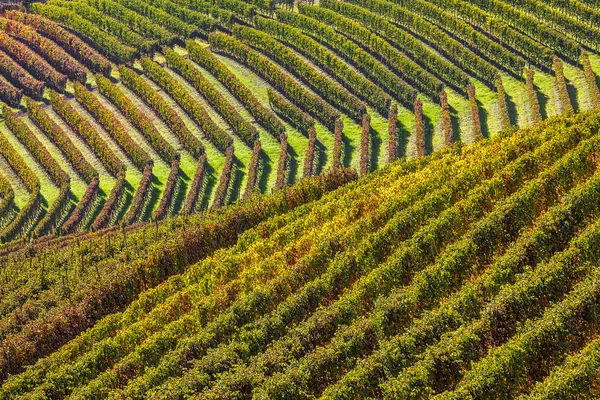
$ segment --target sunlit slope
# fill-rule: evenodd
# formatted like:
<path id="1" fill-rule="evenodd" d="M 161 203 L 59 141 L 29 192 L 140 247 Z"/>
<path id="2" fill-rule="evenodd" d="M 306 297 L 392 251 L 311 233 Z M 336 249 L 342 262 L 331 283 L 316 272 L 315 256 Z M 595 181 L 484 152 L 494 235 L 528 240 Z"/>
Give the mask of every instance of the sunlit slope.
<path id="1" fill-rule="evenodd" d="M 23 6 L 14 2 L 0 9 L 0 103 L 0 133 L 29 168 L 0 153 L 0 174 L 11 186 L 0 194 L 6 206 L 0 222 L 0 242 L 48 240 L 54 237 L 208 211 L 239 201 L 255 192 L 270 193 L 335 168 L 352 167 L 362 175 L 382 167 L 398 158 L 412 158 L 432 153 L 459 140 L 469 144 L 514 127 L 526 128 L 551 116 L 598 109 L 600 101 L 597 76 L 600 71 L 600 9 L 595 2 L 519 0 L 323 0 L 316 2 L 257 0 L 50 0 Z"/>
<path id="2" fill-rule="evenodd" d="M 569 390 L 596 392 L 599 377 L 591 373 L 577 386 L 572 386 L 575 359 L 593 371 L 597 354 L 598 313 L 594 311 L 600 296 L 598 261 L 600 233 L 600 175 L 597 169 L 600 152 L 600 114 L 585 113 L 573 116 L 551 118 L 534 128 L 511 132 L 468 147 L 456 145 L 434 155 L 410 162 L 400 161 L 309 204 L 245 231 L 233 246 L 219 250 L 143 294 L 123 311 L 103 318 L 92 327 L 28 369 L 4 381 L 0 395 L 6 398 L 189 398 L 382 398 L 511 398 L 530 394 L 551 399 L 557 392 L 569 399 Z"/>

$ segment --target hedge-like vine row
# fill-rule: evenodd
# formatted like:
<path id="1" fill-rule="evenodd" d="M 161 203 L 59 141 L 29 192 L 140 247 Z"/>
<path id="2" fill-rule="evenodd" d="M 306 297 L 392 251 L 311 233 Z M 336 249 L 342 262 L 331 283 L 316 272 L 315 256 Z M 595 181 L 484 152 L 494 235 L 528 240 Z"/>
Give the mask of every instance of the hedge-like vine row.
<path id="1" fill-rule="evenodd" d="M 283 23 L 257 16 L 255 22 L 256 27 L 281 41 L 288 44 L 307 57 L 314 63 L 334 77 L 353 94 L 376 109 L 381 113 L 386 113 L 391 103 L 391 97 L 379 87 L 352 69 L 336 56 L 333 52 L 310 37 L 304 34 L 302 30 L 289 24 L 281 15 L 282 11 L 278 11 L 278 17 L 286 23 Z M 357 105 L 345 104 L 346 113 L 356 120 L 354 109 L 359 109 L 363 113 L 359 100 L 351 96 L 348 101 Z M 288 60 L 292 52 L 288 50 L 276 50 L 280 55 L 276 59 Z M 415 89 L 403 87 L 400 89 L 406 89 L 395 96 L 412 95 Z M 320 92 L 327 91 L 324 85 L 319 85 L 313 77 L 315 91 Z M 284 47 L 272 39 L 273 43 L 262 43 L 261 48 L 270 49 L 276 42 L 278 47 Z M 358 65 L 362 65 L 358 57 L 352 60 Z M 248 30 L 244 38 L 248 39 Z M 287 64 L 279 62 L 287 68 Z M 361 52 L 362 57 L 367 53 Z M 237 35 L 236 28 L 233 33 Z M 253 41 L 252 45 L 257 42 Z"/>
<path id="2" fill-rule="evenodd" d="M 30 167 L 26 163 L 16 150 L 4 136 L 5 135 L 0 134 L 0 155 L 4 157 L 14 172 L 23 182 L 28 190 L 32 192 L 37 188 L 39 188 L 40 183 L 38 177 Z"/>
<path id="3" fill-rule="evenodd" d="M 170 172 L 166 181 L 161 199 L 157 208 L 152 214 L 152 220 L 157 221 L 161 220 L 168 216 L 169 207 L 170 208 L 173 201 L 176 190 L 178 184 L 180 172 L 179 165 L 179 160 L 176 159 L 172 162 Z"/>
<path id="4" fill-rule="evenodd" d="M 496 84 L 498 96 L 498 103 L 500 115 L 501 129 L 506 130 L 511 128 L 512 124 L 508 110 L 507 95 L 502 80 L 502 78 L 499 73 L 496 78 Z"/>
<path id="5" fill-rule="evenodd" d="M 96 75 L 96 81 L 99 91 L 113 103 L 127 119 L 130 122 L 137 127 L 144 136 L 155 151 L 166 161 L 170 163 L 179 156 L 176 150 L 167 142 L 154 125 L 149 117 L 141 110 L 114 84 L 107 78 L 101 75 Z"/>
<path id="6" fill-rule="evenodd" d="M 398 144 L 399 140 L 398 133 L 398 108 L 397 104 L 392 104 L 392 105 L 388 114 L 388 144 L 387 148 L 388 154 L 388 163 L 392 163 L 397 159 L 398 155 Z"/>
<path id="7" fill-rule="evenodd" d="M 235 159 L 234 152 L 234 148 L 233 144 L 230 144 L 226 152 L 226 156 L 225 163 L 223 167 L 213 202 L 211 206 L 211 210 L 215 210 L 225 205 L 230 191 L 230 184 L 233 172 L 234 172 L 234 165 Z"/>
<path id="8" fill-rule="evenodd" d="M 393 0 L 393 2 L 404 9 L 419 15 L 447 31 L 459 39 L 467 46 L 479 54 L 483 55 L 490 60 L 496 63 L 516 76 L 521 76 L 526 62 L 518 55 L 503 47 L 495 41 L 487 37 L 467 23 L 455 17 L 451 14 L 445 11 L 446 8 L 441 8 L 438 4 L 434 5 L 424 0 Z"/>
<path id="9" fill-rule="evenodd" d="M 0 29 L 20 39 L 46 59 L 52 66 L 72 80 L 84 83 L 87 78 L 87 70 L 63 49 L 55 43 L 41 35 L 33 28 L 21 22 L 0 17 Z"/>
<path id="10" fill-rule="evenodd" d="M 438 77 L 459 91 L 464 93 L 464 89 L 468 86 L 470 79 L 466 73 L 454 64 L 441 57 L 409 33 L 400 29 L 381 16 L 372 12 L 367 9 L 350 3 L 334 0 L 324 0 L 319 3 L 319 8 L 328 9 L 355 21 L 355 24 L 348 24 L 348 28 L 355 28 L 357 23 L 369 29 L 384 39 L 409 56 L 426 70 Z M 332 23 L 338 23 L 335 19 Z"/>
<path id="11" fill-rule="evenodd" d="M 87 4 L 82 2 L 76 2 L 64 0 L 52 0 L 49 5 L 73 12 L 79 17 L 84 19 L 98 28 L 107 35 L 111 35 L 124 45 L 137 49 L 142 53 L 148 54 L 158 47 L 158 41 L 152 40 L 130 28 L 125 24 L 103 12 L 99 11 Z"/>
<path id="12" fill-rule="evenodd" d="M 21 65 L 24 68 L 35 78 L 45 83 L 56 90 L 63 91 L 66 85 L 67 77 L 57 71 L 41 57 L 29 48 L 28 46 L 13 38 L 4 32 L 0 32 L 0 49 Z"/>
<path id="13" fill-rule="evenodd" d="M 475 91 L 475 87 L 472 83 L 467 89 L 470 107 L 472 120 L 474 141 L 477 141 L 483 139 L 483 135 L 478 103 L 477 102 Z"/>
<path id="14" fill-rule="evenodd" d="M 306 34 L 312 36 L 318 41 L 330 47 L 344 57 L 347 61 L 355 66 L 367 77 L 382 88 L 359 76 L 353 78 L 358 83 L 353 89 L 363 100 L 368 102 L 384 116 L 389 110 L 392 96 L 404 104 L 410 105 L 416 96 L 416 90 L 403 80 L 382 65 L 382 63 L 352 41 L 339 34 L 324 24 L 304 15 L 284 10 L 278 10 L 277 18 L 285 24 L 289 25 Z M 263 29 L 269 26 L 274 26 L 268 31 L 282 39 L 292 43 L 299 51 L 305 51 L 306 44 L 293 39 L 303 35 L 284 25 L 279 26 L 280 34 L 275 30 L 277 27 L 275 22 L 267 20 L 264 24 L 259 25 Z M 331 53 L 321 50 L 324 54 L 317 57 L 310 53 L 311 59 L 321 60 L 325 66 L 334 65 L 335 56 Z M 430 83 L 428 78 L 434 78 L 429 73 L 414 65 L 418 69 L 426 74 L 418 78 L 425 82 Z M 410 71 L 408 66 L 402 65 L 402 77 L 406 78 Z M 340 75 L 340 80 L 347 79 L 344 75 Z M 339 67 L 335 66 L 337 70 L 344 71 Z M 257 23 L 262 20 L 257 19 Z M 346 74 L 352 76 L 356 74 Z M 330 57 L 325 56 L 329 53 Z"/>
<path id="15" fill-rule="evenodd" d="M 141 15 L 137 12 L 129 9 L 115 1 L 111 0 L 85 0 L 88 5 L 103 13 L 120 21 L 126 25 L 131 29 L 138 32 L 145 37 L 157 40 L 163 44 L 170 44 L 176 39 L 176 35 L 163 26 L 156 23 Z"/>
<path id="16" fill-rule="evenodd" d="M 506 4 L 510 5 L 519 12 L 529 14 L 539 21 L 551 26 L 555 30 L 579 42 L 598 50 L 600 41 L 600 29 L 596 26 L 591 26 L 583 21 L 573 18 L 569 18 L 562 12 L 548 5 L 547 1 L 529 0 L 501 0 Z M 579 55 L 577 55 L 576 60 L 578 59 Z M 540 42 L 544 43 L 544 39 Z"/>
<path id="17" fill-rule="evenodd" d="M 288 176 L 288 165 L 289 161 L 288 146 L 288 138 L 286 134 L 282 134 L 280 141 L 280 152 L 277 167 L 276 181 L 274 186 L 275 190 L 281 190 L 286 185 Z"/>
<path id="18" fill-rule="evenodd" d="M 118 175 L 115 183 L 109 195 L 100 212 L 93 222 L 90 228 L 94 231 L 97 231 L 108 226 L 112 217 L 119 207 L 121 199 L 125 193 L 126 176 L 125 171 L 121 171 Z"/>
<path id="19" fill-rule="evenodd" d="M 17 215 L 8 226 L 5 227 L 0 233 L 0 242 L 5 243 L 14 239 L 22 234 L 28 224 L 35 223 L 35 219 L 40 213 L 42 205 L 42 197 L 40 191 L 39 182 L 38 185 L 34 187 L 26 204 L 21 209 Z"/>
<path id="20" fill-rule="evenodd" d="M 262 106 L 258 100 L 250 90 L 221 62 L 215 57 L 209 49 L 204 47 L 193 41 L 188 41 L 186 45 L 190 58 L 201 66 L 206 69 L 214 76 L 244 105 L 259 124 L 265 128 L 265 130 L 278 140 L 280 134 L 285 132 L 285 127 L 272 112 Z"/>
<path id="21" fill-rule="evenodd" d="M 526 74 L 526 84 L 528 95 L 530 109 L 532 118 L 534 123 L 536 124 L 542 121 L 542 117 L 540 105 L 537 94 L 534 84 L 534 79 L 535 73 L 533 69 L 527 69 Z"/>
<path id="22" fill-rule="evenodd" d="M 197 166 L 186 200 L 183 211 L 183 215 L 187 215 L 191 214 L 195 211 L 197 203 L 205 183 L 205 178 L 207 166 L 207 158 L 204 153 L 198 160 Z"/>
<path id="23" fill-rule="evenodd" d="M 453 131 L 450 108 L 448 100 L 447 92 L 443 91 L 440 96 L 440 102 L 442 110 L 442 131 L 444 138 L 444 142 L 446 146 L 452 145 L 454 140 L 453 135 Z"/>
<path id="24" fill-rule="evenodd" d="M 316 144 L 317 142 L 316 131 L 313 125 L 308 130 L 308 144 L 306 152 L 304 157 L 304 161 L 303 178 L 307 178 L 313 176 L 315 167 L 316 151 Z"/>
<path id="25" fill-rule="evenodd" d="M 568 59 L 572 62 L 577 63 L 581 52 L 581 46 L 556 30 L 551 28 L 546 25 L 541 23 L 534 17 L 522 12 L 506 3 L 504 0 L 470 0 L 471 3 L 506 23 L 515 27 L 539 42 L 544 44 Z"/>
<path id="26" fill-rule="evenodd" d="M 360 121 L 366 110 L 365 104 L 343 87 L 311 66 L 295 54 L 286 46 L 276 40 L 271 36 L 281 38 L 285 35 L 279 35 L 269 28 L 273 24 L 284 31 L 290 28 L 275 21 L 264 19 L 256 16 L 256 21 L 261 31 L 241 25 L 235 25 L 232 30 L 235 38 L 257 49 L 308 85 L 324 99 L 348 115 L 355 120 Z M 304 36 L 297 31 L 296 35 Z"/>
<path id="27" fill-rule="evenodd" d="M 260 161 L 262 150 L 261 144 L 259 140 L 254 142 L 252 155 L 251 160 L 248 167 L 248 174 L 247 183 L 244 191 L 243 198 L 248 198 L 256 191 L 260 172 L 261 166 Z"/>
<path id="28" fill-rule="evenodd" d="M 89 163 L 67 135 L 47 114 L 37 102 L 27 98 L 26 103 L 29 113 L 30 118 L 42 132 L 44 132 L 65 155 L 73 167 L 88 184 L 98 174 L 95 170 Z"/>
<path id="29" fill-rule="evenodd" d="M 194 67 L 190 62 L 171 49 L 165 49 L 164 54 L 170 68 L 174 69 L 190 83 L 197 90 L 206 98 L 211 105 L 224 119 L 233 129 L 233 131 L 250 147 L 258 138 L 258 131 L 252 124 L 243 119 L 243 118 L 235 108 L 207 79 L 203 77 L 199 70 Z"/>
<path id="30" fill-rule="evenodd" d="M 334 170 L 338 170 L 342 168 L 342 159 L 344 151 L 343 146 L 343 122 L 341 118 L 335 121 L 334 134 L 334 142 L 332 152 L 332 167 Z"/>
<path id="31" fill-rule="evenodd" d="M 131 204 L 123 219 L 123 224 L 128 225 L 134 223 L 142 216 L 143 208 L 150 193 L 153 187 L 152 183 L 153 175 L 153 163 L 149 163 L 144 168 L 141 180 L 135 193 Z"/>
<path id="32" fill-rule="evenodd" d="M 59 24 L 67 26 L 76 33 L 89 40 L 106 56 L 118 63 L 125 63 L 137 58 L 137 49 L 123 44 L 115 37 L 103 31 L 89 21 L 78 15 L 73 11 L 56 6 L 39 3 L 34 3 L 31 7 L 32 12 L 36 13 Z M 88 54 L 87 49 L 77 44 L 74 50 L 81 53 Z M 106 75 L 108 69 L 101 60 L 99 66 Z M 51 25 L 48 30 L 55 29 Z M 56 32 L 59 35 L 63 32 Z M 79 56 L 83 59 L 83 54 Z"/>
<path id="33" fill-rule="evenodd" d="M 181 118 L 173 108 L 158 94 L 154 88 L 139 75 L 135 71 L 124 66 L 120 66 L 119 69 L 123 83 L 136 94 L 151 108 L 156 112 L 167 125 L 172 132 L 177 136 L 185 149 L 195 158 L 199 158 L 204 152 L 202 144 L 196 137 L 187 127 Z"/>
<path id="34" fill-rule="evenodd" d="M 415 126 L 415 139 L 416 157 L 423 157 L 426 155 L 425 140 L 425 136 L 423 116 L 423 104 L 421 100 L 417 99 L 414 104 Z"/>
<path id="35" fill-rule="evenodd" d="M 26 95 L 37 98 L 41 98 L 43 95 L 45 83 L 38 80 L 31 76 L 26 70 L 13 60 L 4 52 L 0 50 L 0 74 L 4 76 L 7 80 L 15 86 L 23 90 Z"/>
<path id="36" fill-rule="evenodd" d="M 224 153 L 232 142 L 232 138 L 214 122 L 202 105 L 195 100 L 189 92 L 172 76 L 161 66 L 148 58 L 142 58 L 141 63 L 145 71 L 149 76 L 153 80 L 171 96 L 175 99 L 180 106 L 196 121 L 202 130 L 206 139 L 213 143 L 217 149 Z"/>
<path id="37" fill-rule="evenodd" d="M 489 86 L 493 88 L 496 68 L 486 61 L 449 36 L 437 26 L 413 13 L 384 0 L 350 0 L 351 3 L 372 11 L 369 20 L 363 19 L 364 23 L 369 23 L 373 29 L 383 29 L 387 36 L 397 34 L 398 30 L 393 28 L 392 24 L 386 24 L 381 16 L 389 18 L 405 31 L 412 32 L 426 40 L 432 47 L 453 61 L 462 69 L 471 73 Z"/>
<path id="38" fill-rule="evenodd" d="M 197 11 L 182 6 L 184 2 L 183 0 L 176 2 L 169 0 L 153 0 L 152 5 L 165 13 L 177 18 L 188 25 L 194 26 L 198 30 L 206 35 L 220 25 L 216 20 L 220 21 L 224 27 L 230 27 L 231 13 L 209 3 L 204 3 L 207 7 Z M 212 15 L 214 19 L 210 17 Z"/>
<path id="39" fill-rule="evenodd" d="M 551 7 L 560 10 L 581 22 L 582 21 L 588 22 L 589 25 L 594 26 L 600 26 L 600 13 L 597 0 L 578 1 L 564 0 L 549 0 L 544 3 Z"/>
<path id="40" fill-rule="evenodd" d="M 3 80 L 0 80 L 0 100 L 10 106 L 15 108 L 19 107 L 23 94 L 22 90 L 16 88 L 9 83 Z"/>
<path id="41" fill-rule="evenodd" d="M 593 108 L 600 108 L 600 91 L 596 79 L 596 75 L 592 69 L 588 54 L 585 51 L 582 55 L 582 63 L 591 99 Z"/>
<path id="42" fill-rule="evenodd" d="M 531 326 L 541 322 L 556 329 L 557 320 L 551 322 L 544 317 L 536 319 L 546 303 L 541 301 L 531 302 L 531 293 L 541 300 L 557 302 L 571 288 L 566 283 L 569 278 L 576 282 L 588 273 L 589 268 L 581 268 L 577 265 L 569 271 L 564 260 L 575 261 L 574 252 L 581 249 L 575 248 L 567 251 L 550 260 L 548 264 L 542 264 L 537 272 L 544 280 L 532 278 L 530 274 L 524 274 L 530 281 L 519 279 L 516 286 L 508 285 L 492 303 L 495 308 L 493 312 L 485 308 L 483 318 L 462 326 L 458 331 L 444 338 L 437 344 L 429 348 L 416 363 L 396 378 L 383 384 L 388 396 L 414 387 L 422 393 L 434 386 L 449 390 L 456 389 L 456 392 L 447 394 L 459 397 L 468 396 L 469 392 L 475 397 L 483 398 L 482 394 L 489 394 L 494 399 L 502 393 L 518 394 L 528 387 L 530 383 L 522 381 L 528 374 L 523 372 L 523 368 L 535 368 L 537 372 L 546 371 L 550 363 L 537 363 L 541 360 L 552 361 L 557 353 L 553 350 L 548 351 L 550 346 L 554 346 L 556 336 L 561 337 L 560 333 L 544 339 L 543 351 L 536 352 L 531 343 L 519 343 L 523 338 L 540 332 L 539 327 L 530 330 Z M 569 339 L 562 335 L 563 342 L 558 347 L 561 352 L 576 349 L 582 336 L 590 333 L 587 321 L 594 321 L 593 317 L 578 321 L 578 314 L 569 316 L 575 324 L 570 325 Z M 432 370 L 431 364 L 443 358 L 449 361 L 450 368 L 439 368 L 434 379 L 423 376 Z M 500 360 L 498 355 L 509 352 L 515 352 L 514 345 L 522 345 L 518 355 L 530 354 L 517 361 L 507 361 L 508 357 Z M 515 325 L 523 322 L 528 318 L 532 319 L 525 331 L 517 331 L 514 337 L 507 341 L 507 336 L 515 330 Z M 566 298 L 572 297 L 590 280 L 584 278 Z M 456 379 L 452 375 L 463 369 L 463 380 L 456 386 Z M 549 308 L 545 315 L 551 314 L 561 307 L 560 302 L 557 306 Z M 588 229 L 585 236 L 598 238 L 597 232 L 592 232 Z M 472 362 L 473 370 L 468 370 L 464 364 Z M 502 331 L 494 334 L 490 330 L 497 329 L 500 324 Z M 487 357 L 479 359 L 488 350 Z M 576 238 L 575 242 L 582 242 L 581 238 Z M 591 274 L 597 276 L 597 269 Z M 460 349 L 454 352 L 451 348 Z M 546 283 L 543 288 L 541 282 Z"/>
<path id="43" fill-rule="evenodd" d="M 277 4 L 277 0 L 248 0 L 247 3 L 251 4 L 260 9 L 264 11 L 268 14 L 272 14 L 272 13 L 275 9 Z"/>
<path id="44" fill-rule="evenodd" d="M 360 174 L 364 175 L 370 172 L 371 166 L 371 149 L 372 145 L 371 130 L 370 121 L 371 123 L 371 117 L 367 112 L 363 117 L 361 133 L 360 152 Z"/>
<path id="45" fill-rule="evenodd" d="M 209 1 L 201 0 L 182 0 L 187 7 L 193 10 L 213 16 L 223 22 L 227 28 L 231 27 L 235 19 L 241 19 L 245 21 L 251 21 L 256 13 L 256 6 L 250 4 L 239 0 L 213 0 Z"/>
<path id="46" fill-rule="evenodd" d="M 0 215 L 7 216 L 9 215 L 9 211 L 13 204 L 14 198 L 14 192 L 10 184 L 4 177 L 0 175 Z M 0 219 L 0 223 L 4 223 L 4 217 Z"/>
<path id="47" fill-rule="evenodd" d="M 599 396 L 598 392 L 593 389 L 599 380 L 598 373 L 600 369 L 600 341 L 597 339 L 590 341 L 580 352 L 568 355 L 564 363 L 555 367 L 551 372 L 543 381 L 537 383 L 529 394 L 529 398 L 537 400 L 562 398 L 563 399 L 575 398 L 583 393 L 589 392 L 593 396 Z"/>
<path id="48" fill-rule="evenodd" d="M 45 171 L 59 187 L 69 186 L 70 182 L 70 178 L 67 173 L 63 170 L 55 159 L 48 151 L 31 130 L 26 123 L 8 108 L 4 106 L 3 113 L 5 119 L 6 125 L 10 130 L 27 149 L 34 159 L 38 161 Z"/>
<path id="49" fill-rule="evenodd" d="M 310 93 L 277 66 L 265 57 L 241 42 L 225 34 L 218 32 L 214 32 L 209 35 L 209 42 L 213 50 L 221 52 L 233 57 L 247 66 L 273 86 L 286 95 L 286 97 L 300 108 L 320 121 L 332 131 L 336 121 L 340 114 L 322 99 L 319 97 Z"/>
<path id="50" fill-rule="evenodd" d="M 427 71 L 414 61 L 406 56 L 383 39 L 359 23 L 343 16 L 334 11 L 319 7 L 315 7 L 304 3 L 299 5 L 299 11 L 303 14 L 315 19 L 315 20 L 333 27 L 342 34 L 347 36 L 358 44 L 370 51 L 373 56 L 377 56 L 379 62 L 383 62 L 400 77 L 410 83 L 415 88 L 435 101 L 439 99 L 439 94 L 445 85 L 435 76 Z"/>
<path id="51" fill-rule="evenodd" d="M 5 17 L 32 27 L 54 41 L 68 52 L 80 62 L 85 65 L 93 71 L 101 73 L 105 75 L 109 75 L 112 67 L 109 61 L 79 38 L 51 20 L 45 18 L 40 15 L 25 13 L 17 11 L 10 11 L 5 13 Z"/>
<path id="52" fill-rule="evenodd" d="M 556 81 L 556 85 L 558 90 L 560 102 L 562 106 L 562 113 L 573 113 L 574 109 L 572 104 L 568 90 L 562 62 L 557 56 L 554 59 L 553 69 L 555 74 Z"/>
<path id="53" fill-rule="evenodd" d="M 196 26 L 186 23 L 164 11 L 149 4 L 141 0 L 115 0 L 120 4 L 134 11 L 160 25 L 184 38 L 189 38 L 197 35 L 198 29 Z"/>
<path id="54" fill-rule="evenodd" d="M 522 55 L 530 62 L 542 67 L 548 71 L 552 69 L 553 59 L 554 54 L 549 48 L 543 45 L 546 41 L 538 42 L 523 34 L 506 23 L 497 19 L 492 17 L 481 9 L 464 0 L 425 0 L 452 14 L 455 18 L 459 18 L 485 33 L 496 41 L 517 51 Z"/>
<path id="55" fill-rule="evenodd" d="M 53 109 L 67 124 L 70 128 L 86 141 L 93 151 L 102 161 L 106 169 L 115 176 L 126 167 L 113 152 L 103 139 L 101 134 L 83 117 L 59 94 L 50 90 L 50 98 Z"/>
<path id="56" fill-rule="evenodd" d="M 269 88 L 267 91 L 270 105 L 273 111 L 295 128 L 302 133 L 307 133 L 310 128 L 314 126 L 315 122 L 314 119 L 304 112 L 302 110 L 275 91 Z"/>
<path id="57" fill-rule="evenodd" d="M 70 182 L 59 185 L 59 193 L 56 199 L 48 209 L 45 215 L 35 227 L 32 233 L 32 237 L 36 238 L 41 237 L 45 234 L 55 235 L 59 229 L 58 224 L 61 218 L 66 211 L 70 211 L 71 203 L 71 191 Z"/>
<path id="58" fill-rule="evenodd" d="M 79 83 L 74 83 L 75 95 L 77 99 L 94 117 L 131 159 L 136 167 L 141 170 L 151 161 L 150 157 L 137 143 L 129 134 L 127 130 L 115 116 L 113 112 L 103 105 L 98 98 L 83 85 Z"/>
<path id="59" fill-rule="evenodd" d="M 491 350 L 487 357 L 472 366 L 472 370 L 468 371 L 456 389 L 457 396 L 461 397 L 466 396 L 491 398 L 503 395 L 519 395 L 522 391 L 522 387 L 528 383 L 523 380 L 527 377 L 526 370 L 536 367 L 542 372 L 545 366 L 550 366 L 552 361 L 560 358 L 559 354 L 564 354 L 577 349 L 583 335 L 592 334 L 598 329 L 598 315 L 594 310 L 600 298 L 600 287 L 597 281 L 600 277 L 598 267 L 588 277 L 581 282 L 561 301 L 546 311 L 543 316 L 526 324 L 522 331 L 517 333 L 509 342 L 498 348 Z"/>
<path id="60" fill-rule="evenodd" d="M 99 184 L 99 177 L 94 177 L 87 187 L 85 192 L 70 217 L 63 225 L 60 230 L 62 235 L 73 233 L 80 226 L 82 221 L 90 211 L 90 208 L 93 204 L 98 194 Z"/>

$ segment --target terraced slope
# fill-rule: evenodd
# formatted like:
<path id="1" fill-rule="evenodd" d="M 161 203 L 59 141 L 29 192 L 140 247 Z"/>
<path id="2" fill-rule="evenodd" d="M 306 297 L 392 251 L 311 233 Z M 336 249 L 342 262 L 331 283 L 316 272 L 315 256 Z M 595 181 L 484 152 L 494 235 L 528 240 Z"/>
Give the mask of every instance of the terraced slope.
<path id="1" fill-rule="evenodd" d="M 14 228 L 0 235 L 2 241 L 34 239 L 46 240 L 57 235 L 95 230 L 214 209 L 235 202 L 256 191 L 266 194 L 332 168 L 351 167 L 363 174 L 377 169 L 397 158 L 423 156 L 459 140 L 469 144 L 513 127 L 527 127 L 548 117 L 600 107 L 598 40 L 600 36 L 600 9 L 592 2 L 421 0 L 322 0 L 318 4 L 251 0 L 52 0 L 30 5 L 29 13 L 17 6 L 3 8 L 0 17 L 0 102 L 7 106 L 0 129 L 40 181 L 39 195 L 25 189 L 5 159 L 0 160 L 0 174 L 13 183 L 14 199 L 2 225 L 19 218 Z M 58 182 L 53 174 L 55 163 L 68 178 Z M 14 132 L 23 123 L 28 129 Z M 8 124 L 16 118 L 24 122 Z"/>
<path id="2" fill-rule="evenodd" d="M 129 306 L 98 320 L 93 327 L 54 351 L 50 328 L 36 345 L 46 356 L 21 373 L 21 367 L 37 359 L 34 354 L 18 363 L 10 362 L 25 349 L 18 325 L 5 329 L 3 372 L 16 373 L 2 383 L 0 398 L 458 398 L 587 398 L 598 397 L 597 351 L 599 286 L 600 200 L 599 150 L 600 113 L 589 112 L 552 118 L 532 128 L 508 132 L 470 146 L 456 144 L 425 158 L 397 162 L 321 197 L 291 210 L 294 188 L 245 209 L 269 209 L 274 204 L 289 204 L 276 216 L 237 228 L 228 243 L 190 258 L 190 250 L 201 246 L 170 246 L 153 267 L 122 267 L 138 276 L 129 287 L 149 287 L 137 298 L 124 288 L 117 292 L 133 300 Z M 74 270 L 58 268 L 53 276 L 54 299 L 69 298 L 59 277 L 74 277 Z M 13 260 L 34 283 L 46 279 L 21 255 Z M 243 204 L 225 214 L 212 220 L 219 226 L 231 228 Z M 129 254 L 132 266 L 144 258 L 124 244 L 111 254 Z M 102 254 L 102 237 L 86 242 L 93 254 Z M 83 273 L 94 277 L 93 265 L 111 265 L 100 262 L 88 265 L 82 256 Z M 305 193 L 316 193 L 311 180 L 301 185 Z M 150 226 L 139 231 L 138 240 L 153 233 Z M 71 250 L 82 255 L 84 241 Z M 56 256 L 55 248 L 48 246 L 45 253 Z M 53 315 L 39 313 L 41 322 Z"/>

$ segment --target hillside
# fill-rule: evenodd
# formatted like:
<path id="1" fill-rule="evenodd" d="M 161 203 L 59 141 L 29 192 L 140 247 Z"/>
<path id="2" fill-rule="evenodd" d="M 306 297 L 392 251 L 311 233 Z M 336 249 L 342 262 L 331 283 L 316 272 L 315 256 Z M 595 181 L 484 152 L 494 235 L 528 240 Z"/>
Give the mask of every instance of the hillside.
<path id="1" fill-rule="evenodd" d="M 597 76 L 600 72 L 600 7 L 594 1 L 482 0 L 367 0 L 302 2 L 262 0 L 51 0 L 33 3 L 27 8 L 8 4 L 0 13 L 0 141 L 0 242 L 46 241 L 55 237 L 209 211 L 236 202 L 256 192 L 271 193 L 328 170 L 350 167 L 365 175 L 398 158 L 412 158 L 429 154 L 457 141 L 469 144 L 515 127 L 525 128 L 554 115 L 590 110 L 600 106 Z"/>
<path id="2" fill-rule="evenodd" d="M 600 398 L 600 101 L 600 0 L 52 0 L 20 3 L 0 1 L 0 400 L 9 399 L 590 399 Z"/>
<path id="3" fill-rule="evenodd" d="M 2 372 L 13 374 L 1 384 L 0 398 L 358 398 L 575 398 L 598 397 L 598 303 L 600 299 L 598 260 L 600 249 L 600 172 L 600 113 L 588 112 L 571 116 L 553 117 L 533 128 L 508 132 L 470 146 L 456 144 L 425 158 L 397 162 L 335 190 L 340 183 L 356 178 L 350 173 L 312 178 L 296 187 L 253 203 L 244 203 L 202 220 L 165 222 L 155 229 L 170 227 L 175 236 L 147 249 L 120 232 L 112 238 L 100 236 L 64 246 L 52 245 L 13 257 L 6 268 L 19 268 L 20 284 L 3 279 L 2 311 Z M 79 335 L 74 320 L 90 321 L 95 316 L 80 314 L 87 301 L 73 289 L 82 281 L 95 288 L 126 273 L 131 276 L 106 304 L 96 304 L 98 322 Z M 50 323 L 57 314 L 43 310 L 44 302 L 57 303 L 70 297 L 69 308 L 58 309 L 62 323 Z M 55 295 L 30 301 L 26 290 L 55 291 Z M 182 240 L 204 241 L 204 245 L 181 243 L 177 230 L 193 231 Z M 138 230 L 137 241 L 153 235 L 153 225 Z M 18 325 L 28 312 L 33 325 Z M 21 366 L 33 363 L 40 354 L 45 356 L 23 371 Z M 64 257 L 65 248 L 78 256 Z"/>

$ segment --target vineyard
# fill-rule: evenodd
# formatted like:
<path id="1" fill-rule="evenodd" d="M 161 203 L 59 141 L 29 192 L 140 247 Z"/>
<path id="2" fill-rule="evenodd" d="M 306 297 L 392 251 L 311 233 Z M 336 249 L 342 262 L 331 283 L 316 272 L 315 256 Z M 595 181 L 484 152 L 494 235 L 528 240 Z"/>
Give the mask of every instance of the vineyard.
<path id="1" fill-rule="evenodd" d="M 397 159 L 424 156 L 458 141 L 469 144 L 515 128 L 525 128 L 552 116 L 600 108 L 600 94 L 597 78 L 600 73 L 600 7 L 594 2 L 574 0 L 570 2 L 429 0 L 322 0 L 318 2 L 278 2 L 271 0 L 51 0 L 25 8 L 13 2 L 0 7 L 0 141 L 1 207 L 0 242 L 48 241 L 56 237 L 211 211 L 250 197 L 254 192 L 271 193 L 332 169 L 353 168 L 365 175 Z"/>
<path id="2" fill-rule="evenodd" d="M 600 8 L 600 0 L 318 0 L 50 0 L 26 5 L 0 2 L 0 399 L 243 399 L 373 398 L 408 399 L 545 399 L 600 398 L 600 268 Z"/>
<path id="3" fill-rule="evenodd" d="M 597 264 L 600 253 L 600 113 L 586 112 L 569 116 L 552 117 L 533 128 L 506 132 L 468 147 L 457 143 L 429 156 L 394 163 L 362 178 L 349 168 L 306 179 L 292 187 L 207 214 L 176 217 L 163 222 L 63 238 L 13 251 L 4 261 L 0 278 L 0 378 L 0 399 L 49 398 L 207 398 L 491 398 L 597 398 L 600 394 L 598 354 L 600 274 Z"/>

